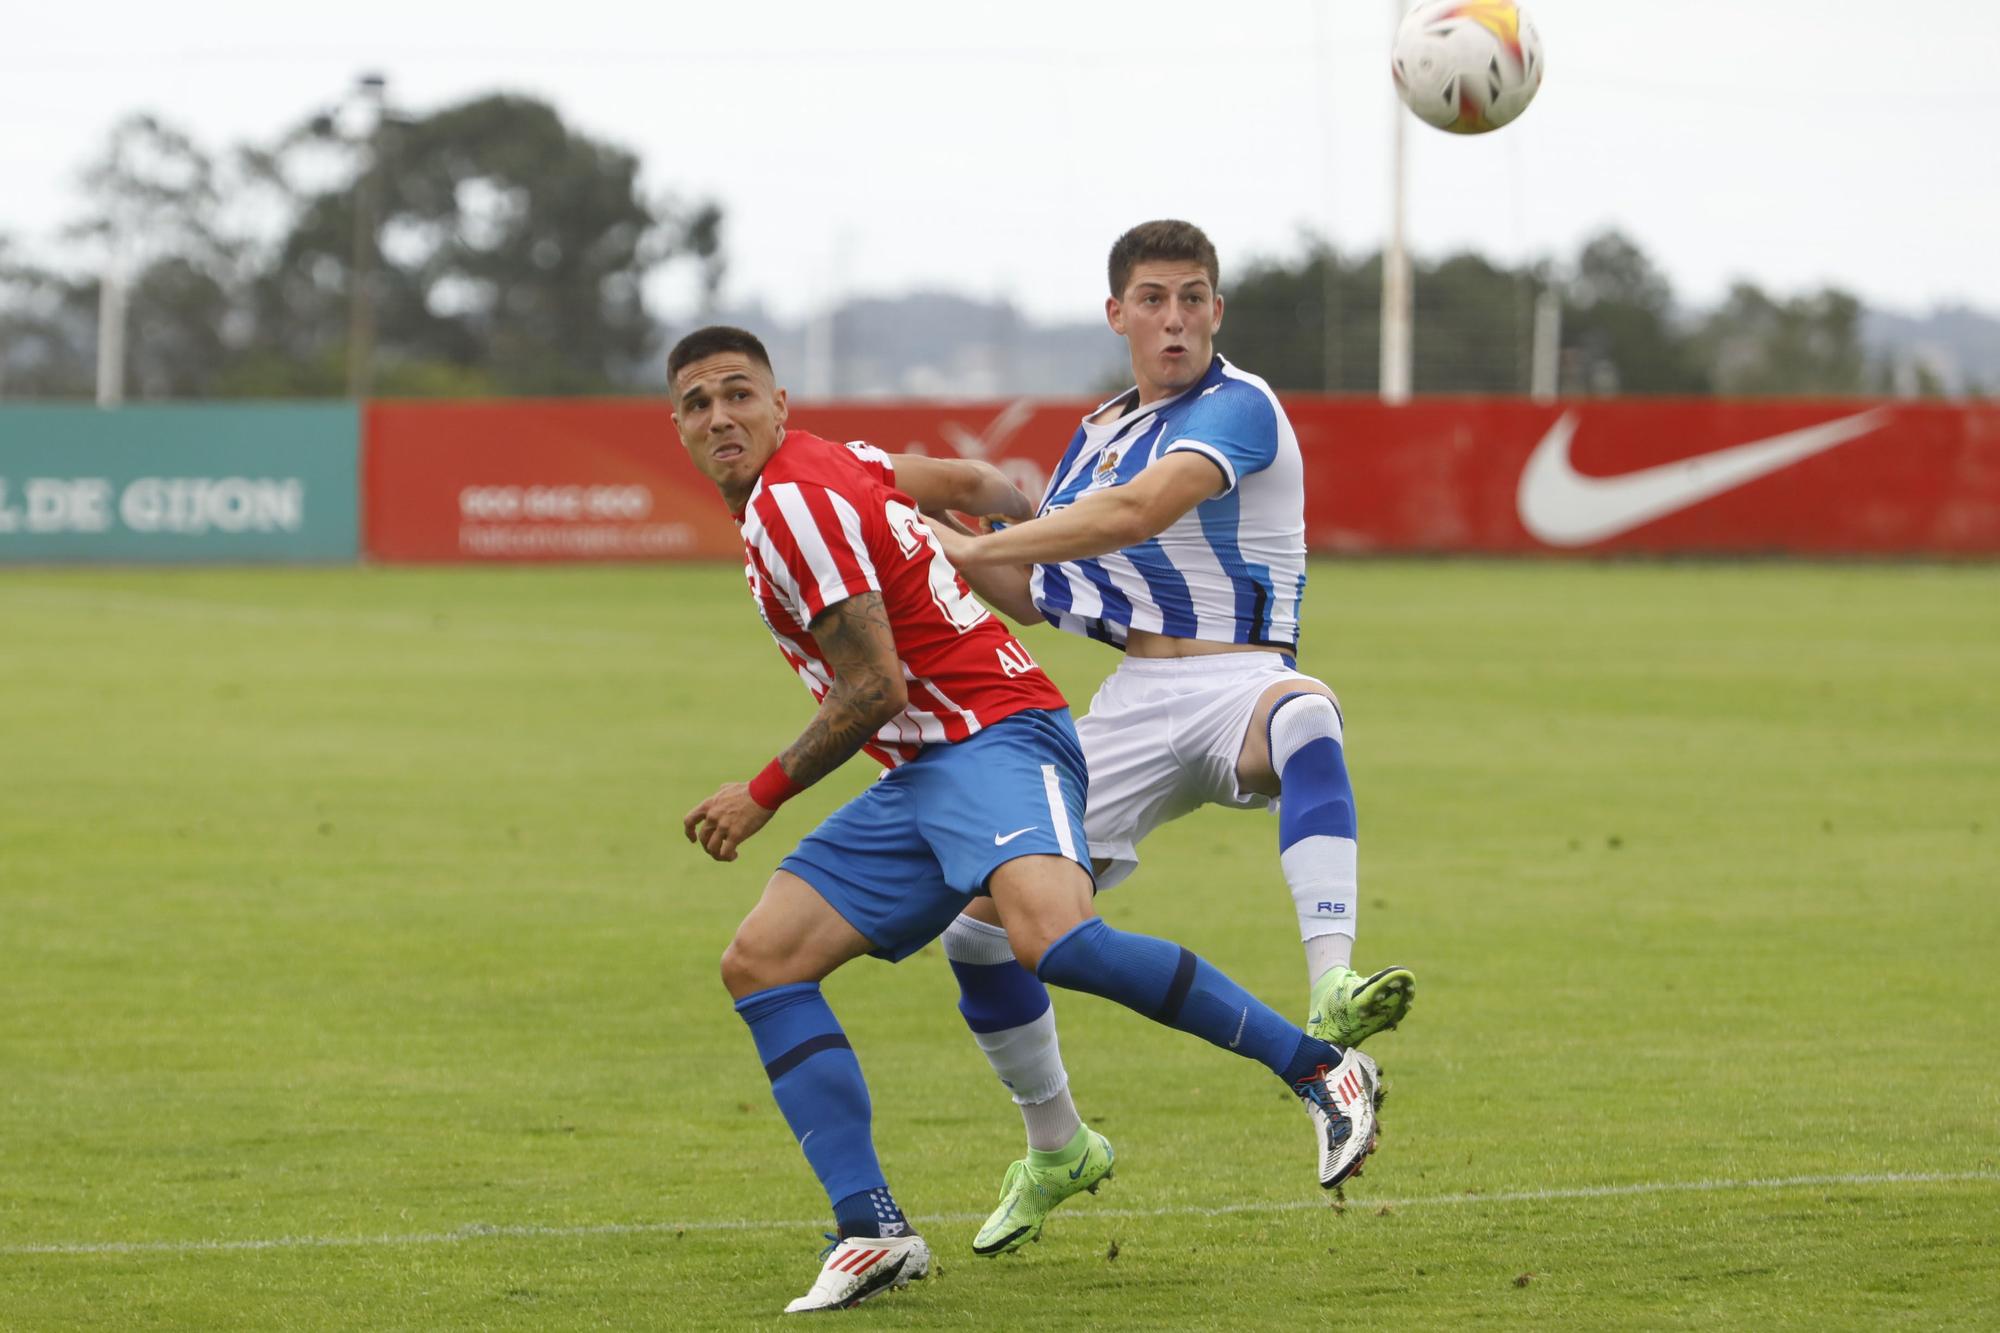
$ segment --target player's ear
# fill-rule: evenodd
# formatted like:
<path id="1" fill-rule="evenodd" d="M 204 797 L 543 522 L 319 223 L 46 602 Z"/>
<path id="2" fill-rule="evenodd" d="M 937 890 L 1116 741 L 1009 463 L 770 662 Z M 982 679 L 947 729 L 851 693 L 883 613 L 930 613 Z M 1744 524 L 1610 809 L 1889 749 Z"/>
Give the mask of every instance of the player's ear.
<path id="1" fill-rule="evenodd" d="M 1120 336 L 1124 336 L 1126 332 L 1124 325 L 1121 301 L 1115 296 L 1106 298 L 1105 312 L 1108 325 L 1116 333 Z"/>
<path id="2" fill-rule="evenodd" d="M 781 428 L 787 420 L 788 406 L 788 399 L 786 391 L 782 387 L 774 390 L 774 399 L 776 410 L 776 422 Z"/>
<path id="3" fill-rule="evenodd" d="M 1224 302 L 1223 295 L 1219 291 L 1214 294 L 1213 301 L 1213 320 L 1211 328 L 1211 333 L 1219 331 L 1223 322 Z"/>

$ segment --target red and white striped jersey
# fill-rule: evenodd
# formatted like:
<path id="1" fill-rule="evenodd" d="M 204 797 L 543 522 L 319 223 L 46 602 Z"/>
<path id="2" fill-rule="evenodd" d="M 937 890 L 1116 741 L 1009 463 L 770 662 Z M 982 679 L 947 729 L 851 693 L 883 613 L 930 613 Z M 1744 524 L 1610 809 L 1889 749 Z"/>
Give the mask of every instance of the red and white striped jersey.
<path id="1" fill-rule="evenodd" d="M 940 550 L 910 497 L 896 489 L 890 456 L 866 444 L 838 444 L 790 429 L 762 472 L 739 521 L 746 553 L 746 577 L 758 611 L 786 660 L 818 701 L 826 695 L 834 679 L 808 626 L 827 607 L 870 590 L 882 593 L 908 694 L 908 705 L 865 746 L 869 754 L 890 768 L 914 758 L 924 744 L 955 743 L 1020 710 L 1065 708 L 1066 700 L 1025 649 L 976 598 Z"/>

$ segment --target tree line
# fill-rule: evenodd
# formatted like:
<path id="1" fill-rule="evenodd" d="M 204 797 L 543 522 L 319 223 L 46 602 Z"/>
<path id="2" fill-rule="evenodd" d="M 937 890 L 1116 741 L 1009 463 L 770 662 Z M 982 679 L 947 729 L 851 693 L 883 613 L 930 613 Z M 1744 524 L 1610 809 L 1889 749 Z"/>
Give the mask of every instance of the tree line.
<path id="1" fill-rule="evenodd" d="M 1870 356 L 1862 338 L 1863 303 L 1835 287 L 1786 297 L 1740 280 L 1712 310 L 1687 312 L 1677 303 L 1669 281 L 1633 241 L 1613 230 L 1587 240 L 1573 261 L 1507 268 L 1472 253 L 1415 265 L 1413 388 L 1418 393 L 1520 393 L 1529 390 L 1536 301 L 1549 292 L 1560 302 L 1557 387 L 1564 395 L 1647 394 L 1836 395 L 1902 392 L 1941 393 L 1944 387 L 1929 371 Z M 1302 258 L 1257 261 L 1225 284 L 1228 345 L 1232 356 L 1283 388 L 1370 392 L 1377 388 L 1381 275 L 1380 254 L 1346 258 L 1324 243 L 1308 241 Z"/>
<path id="2" fill-rule="evenodd" d="M 268 144 L 216 155 L 150 114 L 124 119 L 82 177 L 84 210 L 63 238 L 94 261 L 82 272 L 33 263 L 0 236 L 0 395 L 66 397 L 92 393 L 105 272 L 125 271 L 126 380 L 133 398 L 324 397 L 348 392 L 357 292 L 364 293 L 373 391 L 387 395 L 555 395 L 620 391 L 651 371 L 658 331 L 645 299 L 645 280 L 665 263 L 691 261 L 711 293 L 722 279 L 721 210 L 711 202 L 645 197 L 636 155 L 567 126 L 553 107 L 532 98 L 493 94 L 417 117 L 384 116 L 356 127 L 334 113 L 311 117 Z"/>
<path id="3" fill-rule="evenodd" d="M 634 153 L 571 128 L 551 105 L 529 97 L 491 94 L 419 116 L 312 116 L 266 143 L 214 154 L 154 115 L 121 121 L 82 178 L 82 210 L 63 238 L 89 265 L 67 270 L 32 261 L 0 234 L 0 397 L 83 397 L 93 393 L 105 273 L 122 272 L 127 393 L 138 399 L 339 396 L 352 388 L 350 350 L 365 325 L 370 391 L 387 396 L 550 395 L 657 391 L 657 361 L 668 332 L 647 305 L 647 280 L 667 264 L 691 264 L 709 306 L 724 279 L 723 210 L 713 201 L 644 196 Z M 1684 311 L 1666 278 L 1632 240 L 1612 231 L 1589 240 L 1572 260 L 1508 268 L 1471 253 L 1416 265 L 1415 391 L 1519 393 L 1529 389 L 1536 302 L 1552 292 L 1561 304 L 1558 387 L 1563 394 L 1856 394 L 1942 387 L 1869 356 L 1861 336 L 1862 303 L 1836 288 L 1787 297 L 1741 282 L 1712 310 Z M 1381 256 L 1343 254 L 1320 238 L 1303 238 L 1296 254 L 1252 262 L 1228 281 L 1227 349 L 1281 389 L 1371 392 L 1377 387 Z"/>

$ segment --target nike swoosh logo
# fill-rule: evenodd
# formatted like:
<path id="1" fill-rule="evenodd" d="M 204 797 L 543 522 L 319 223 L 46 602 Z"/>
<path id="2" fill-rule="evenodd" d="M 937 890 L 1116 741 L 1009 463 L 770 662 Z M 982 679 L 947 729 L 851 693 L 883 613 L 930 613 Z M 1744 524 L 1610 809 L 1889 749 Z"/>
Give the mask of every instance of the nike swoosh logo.
<path id="1" fill-rule="evenodd" d="M 1553 547 L 1577 547 L 1605 540 L 1738 487 L 1880 429 L 1888 421 L 1889 409 L 1877 408 L 1856 415 L 1681 460 L 1610 477 L 1587 477 L 1574 470 L 1569 449 L 1579 424 L 1575 412 L 1565 413 L 1539 442 L 1523 470 L 1517 490 L 1517 509 L 1522 524 L 1531 535 Z"/>
<path id="2" fill-rule="evenodd" d="M 1029 826 L 1005 835 L 994 835 L 994 842 L 996 846 L 1004 846 L 1019 837 L 1033 830 L 1039 826 Z"/>
<path id="3" fill-rule="evenodd" d="M 1229 1044 L 1229 1049 L 1238 1049 L 1247 1024 L 1247 1007 L 1244 1007 L 1239 1020 L 1239 1025 L 1234 1037 Z"/>
<path id="4" fill-rule="evenodd" d="M 1089 1163 L 1090 1150 L 1088 1146 L 1084 1155 L 1076 1168 L 1069 1172 L 1069 1179 L 1073 1181 L 1078 1180 Z"/>

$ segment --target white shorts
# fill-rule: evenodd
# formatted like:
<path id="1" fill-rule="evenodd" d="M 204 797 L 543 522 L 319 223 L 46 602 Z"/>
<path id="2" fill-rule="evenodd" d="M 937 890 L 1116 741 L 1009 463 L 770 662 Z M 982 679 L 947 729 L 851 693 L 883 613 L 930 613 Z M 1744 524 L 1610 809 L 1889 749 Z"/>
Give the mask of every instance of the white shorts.
<path id="1" fill-rule="evenodd" d="M 1085 825 L 1100 890 L 1124 880 L 1138 866 L 1137 844 L 1157 828 L 1207 803 L 1253 809 L 1269 805 L 1268 797 L 1239 790 L 1235 768 L 1257 700 L 1269 686 L 1289 680 L 1316 686 L 1277 652 L 1242 652 L 1167 659 L 1126 657 L 1093 697 L 1087 714 L 1075 722 L 1090 773 Z"/>

